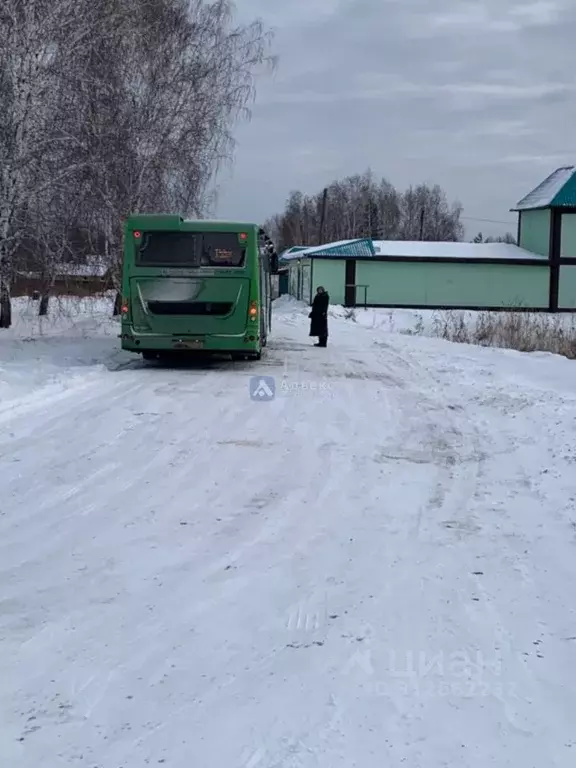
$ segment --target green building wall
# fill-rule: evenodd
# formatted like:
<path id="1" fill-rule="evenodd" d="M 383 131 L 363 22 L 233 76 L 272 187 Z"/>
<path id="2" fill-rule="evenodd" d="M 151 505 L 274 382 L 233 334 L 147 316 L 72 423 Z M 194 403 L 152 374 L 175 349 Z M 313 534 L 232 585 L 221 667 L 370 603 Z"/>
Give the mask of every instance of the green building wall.
<path id="1" fill-rule="evenodd" d="M 550 236 L 551 214 L 550 209 L 546 210 L 536 210 L 522 211 L 520 214 L 520 239 L 519 246 L 531 252 L 548 257 L 549 253 Z"/>
<path id="2" fill-rule="evenodd" d="M 561 240 L 560 253 L 562 258 L 576 258 L 576 214 L 568 213 L 562 214 L 561 233 Z"/>
<path id="3" fill-rule="evenodd" d="M 561 266 L 560 270 L 558 300 L 558 309 L 576 309 L 576 266 Z"/>
<path id="4" fill-rule="evenodd" d="M 371 262 L 356 260 L 356 284 L 368 284 L 366 304 L 447 307 L 451 306 L 496 308 L 515 307 L 547 308 L 549 300 L 549 269 L 547 265 L 528 266 L 511 264 L 475 264 L 408 262 Z M 363 303 L 363 291 L 357 291 L 357 304 Z M 313 270 L 316 276 L 316 262 Z"/>
<path id="5" fill-rule="evenodd" d="M 323 286 L 329 294 L 331 304 L 337 304 L 342 305 L 345 301 L 345 288 L 346 260 L 342 258 L 337 258 L 333 259 L 314 259 L 312 270 L 312 299 L 318 286 Z"/>

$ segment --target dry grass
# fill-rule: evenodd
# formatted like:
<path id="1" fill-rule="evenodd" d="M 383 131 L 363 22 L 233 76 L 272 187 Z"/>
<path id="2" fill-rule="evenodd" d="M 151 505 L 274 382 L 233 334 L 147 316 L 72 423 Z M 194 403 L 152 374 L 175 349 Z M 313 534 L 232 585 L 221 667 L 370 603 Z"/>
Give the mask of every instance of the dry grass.
<path id="1" fill-rule="evenodd" d="M 557 315 L 542 313 L 530 313 L 519 311 L 469 313 L 453 311 L 439 311 L 434 313 L 432 331 L 433 335 L 455 342 L 512 349 L 524 352 L 542 351 L 562 355 L 570 359 L 576 359 L 576 316 L 571 314 Z"/>

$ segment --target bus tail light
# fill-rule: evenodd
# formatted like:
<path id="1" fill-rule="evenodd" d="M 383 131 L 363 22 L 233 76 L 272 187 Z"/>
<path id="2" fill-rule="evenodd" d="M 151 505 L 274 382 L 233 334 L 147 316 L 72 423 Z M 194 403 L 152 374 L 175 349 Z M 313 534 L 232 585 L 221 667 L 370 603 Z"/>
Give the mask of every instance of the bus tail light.
<path id="1" fill-rule="evenodd" d="M 253 301 L 250 305 L 249 312 L 250 319 L 254 321 L 257 317 L 258 313 L 258 309 L 257 302 Z"/>
<path id="2" fill-rule="evenodd" d="M 128 301 L 127 299 L 123 299 L 121 309 L 121 313 L 123 316 L 127 316 L 129 312 L 129 306 Z"/>

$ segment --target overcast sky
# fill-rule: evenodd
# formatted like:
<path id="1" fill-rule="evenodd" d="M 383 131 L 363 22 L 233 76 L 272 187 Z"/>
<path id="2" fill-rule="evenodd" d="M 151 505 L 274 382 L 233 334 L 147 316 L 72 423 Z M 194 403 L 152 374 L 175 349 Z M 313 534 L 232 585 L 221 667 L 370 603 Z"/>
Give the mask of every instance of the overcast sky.
<path id="1" fill-rule="evenodd" d="M 464 220 L 470 237 L 479 230 L 492 234 L 515 229 L 515 216 L 508 209 L 558 166 L 576 162 L 576 92 L 574 70 L 576 55 L 576 0 L 479 0 L 239 0 L 239 19 L 259 17 L 275 29 L 274 51 L 279 58 L 276 74 L 261 80 L 251 122 L 236 129 L 238 145 L 234 167 L 221 176 L 217 216 L 261 221 L 281 209 L 291 188 L 313 194 L 334 179 L 370 168 L 400 189 L 419 182 L 440 183 L 450 198 L 462 201 L 465 217 L 511 222 L 503 224 Z"/>

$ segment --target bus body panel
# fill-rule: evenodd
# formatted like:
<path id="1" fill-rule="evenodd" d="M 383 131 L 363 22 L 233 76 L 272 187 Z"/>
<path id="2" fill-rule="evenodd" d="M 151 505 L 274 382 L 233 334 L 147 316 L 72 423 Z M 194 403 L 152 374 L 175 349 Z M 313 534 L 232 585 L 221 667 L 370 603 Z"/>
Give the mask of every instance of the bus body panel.
<path id="1" fill-rule="evenodd" d="M 202 349 L 206 351 L 259 355 L 270 330 L 271 310 L 270 260 L 259 251 L 259 230 L 257 225 L 229 222 L 186 221 L 176 216 L 139 215 L 128 218 L 124 228 L 123 305 L 121 340 L 122 348 L 134 352 L 157 352 L 187 349 Z M 237 266 L 144 263 L 138 249 L 149 232 L 149 243 L 166 236 L 175 236 L 176 249 L 167 256 L 176 262 L 175 252 L 181 239 L 179 232 L 197 234 L 203 242 L 208 238 L 230 241 L 231 234 L 241 238 L 245 253 L 244 263 Z M 169 250 L 163 245 L 157 253 L 165 254 Z M 189 236 L 183 235 L 186 243 Z"/>
<path id="2" fill-rule="evenodd" d="M 130 278 L 130 306 L 133 327 L 136 332 L 167 334 L 227 334 L 238 335 L 244 332 L 248 321 L 250 280 L 246 278 L 202 277 L 192 278 L 136 277 Z"/>

